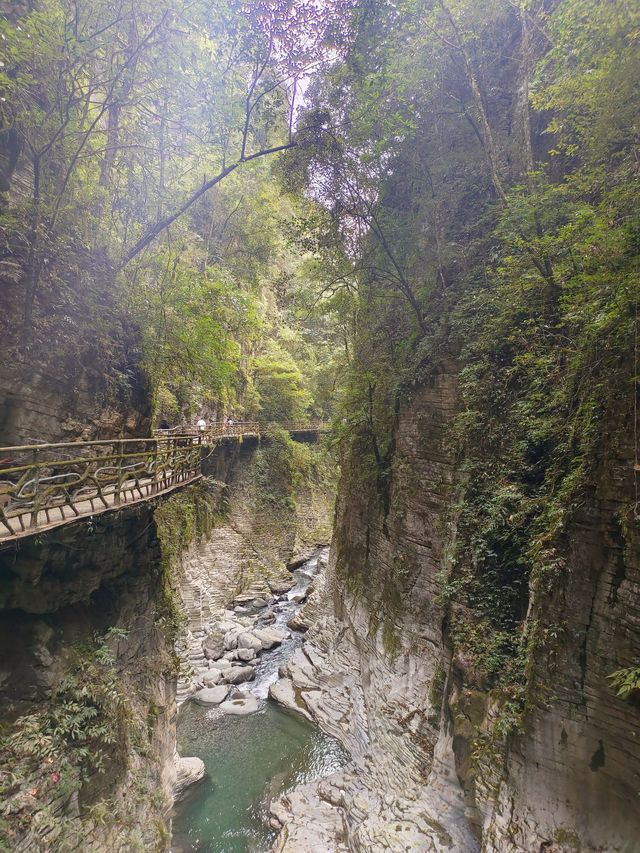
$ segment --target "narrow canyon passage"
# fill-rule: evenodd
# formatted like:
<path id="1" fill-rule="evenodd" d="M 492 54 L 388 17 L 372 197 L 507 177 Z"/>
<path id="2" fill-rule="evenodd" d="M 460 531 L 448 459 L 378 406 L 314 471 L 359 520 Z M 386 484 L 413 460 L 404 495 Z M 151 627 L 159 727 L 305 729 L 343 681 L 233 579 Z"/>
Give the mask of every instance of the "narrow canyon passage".
<path id="1" fill-rule="evenodd" d="M 0 0 L 0 853 L 640 853 L 640 0 Z"/>
<path id="2" fill-rule="evenodd" d="M 248 716 L 225 714 L 217 708 L 200 705 L 197 700 L 182 706 L 178 720 L 178 748 L 181 754 L 203 758 L 208 776 L 192 786 L 176 807 L 172 824 L 171 853 L 265 853 L 276 837 L 269 809 L 271 801 L 300 784 L 328 776 L 344 764 L 345 756 L 340 744 L 303 718 L 283 709 L 268 697 L 269 687 L 277 680 L 279 670 L 302 644 L 303 634 L 294 630 L 278 647 L 261 653 L 255 668 L 254 680 L 237 685 L 237 693 L 250 693 L 259 700 L 258 711 Z M 291 591 L 276 597 L 269 606 L 254 611 L 248 606 L 237 608 L 248 611 L 245 627 L 285 627 L 300 609 L 310 581 L 326 566 L 327 548 L 292 572 L 296 583 Z"/>

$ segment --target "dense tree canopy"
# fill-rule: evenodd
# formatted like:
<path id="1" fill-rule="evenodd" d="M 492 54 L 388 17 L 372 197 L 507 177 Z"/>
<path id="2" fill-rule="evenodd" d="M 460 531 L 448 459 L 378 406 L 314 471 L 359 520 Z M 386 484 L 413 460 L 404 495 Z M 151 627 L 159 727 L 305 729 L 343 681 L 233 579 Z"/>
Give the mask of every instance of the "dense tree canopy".
<path id="1" fill-rule="evenodd" d="M 298 279 L 301 268 L 281 234 L 284 221 L 293 214 L 291 202 L 281 201 L 267 162 L 272 155 L 297 143 L 294 123 L 301 86 L 340 50 L 348 34 L 347 2 L 327 4 L 320 10 L 314 2 L 221 3 L 213 0 L 115 3 L 46 0 L 16 8 L 0 19 L 4 60 L 0 69 L 3 188 L 1 271 L 6 282 L 7 338 L 23 349 L 50 345 L 50 331 L 62 342 L 59 314 L 65 314 L 68 334 L 82 360 L 81 338 L 91 342 L 101 328 L 107 340 L 115 323 L 135 324 L 142 330 L 144 361 L 159 400 L 176 416 L 198 405 L 234 406 L 238 414 L 259 414 L 259 395 L 253 392 L 253 361 L 269 336 L 294 319 L 285 299 L 276 304 L 275 287 Z"/>
<path id="2" fill-rule="evenodd" d="M 130 383 L 131 364 L 142 365 L 152 387 L 156 413 L 173 421 L 205 415 L 278 421 L 333 417 L 333 437 L 387 530 L 398 415 L 421 383 L 435 382 L 443 363 L 455 365 L 458 410 L 448 439 L 457 459 L 450 505 L 451 548 L 439 578 L 449 640 L 496 696 L 493 737 L 516 731 L 536 687 L 532 662 L 563 629 L 541 612 L 566 564 L 568 522 L 586 500 L 604 441 L 632 465 L 636 497 L 616 521 L 618 538 L 639 515 L 637 430 L 640 126 L 640 6 L 630 0 L 37 0 L 0 4 L 0 325 L 8 363 L 54 363 L 71 385 L 88 353 L 96 354 L 114 383 Z M 620 670 L 619 688 L 638 692 L 638 669 Z"/>

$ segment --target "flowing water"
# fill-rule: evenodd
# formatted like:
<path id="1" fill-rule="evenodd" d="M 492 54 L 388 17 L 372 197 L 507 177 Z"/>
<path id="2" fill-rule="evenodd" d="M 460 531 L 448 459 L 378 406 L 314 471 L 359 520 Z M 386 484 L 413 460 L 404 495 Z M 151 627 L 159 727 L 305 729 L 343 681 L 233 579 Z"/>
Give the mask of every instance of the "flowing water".
<path id="1" fill-rule="evenodd" d="M 307 721 L 281 708 L 267 697 L 269 686 L 277 679 L 279 668 L 302 642 L 302 634 L 291 632 L 293 636 L 276 649 L 262 653 L 254 682 L 241 686 L 264 701 L 259 713 L 244 717 L 225 716 L 218 709 L 208 709 L 190 702 L 182 708 L 178 723 L 178 746 L 181 754 L 200 756 L 206 765 L 207 777 L 189 790 L 185 798 L 176 807 L 173 822 L 172 853 L 266 853 L 276 835 L 268 826 L 268 805 L 273 798 L 301 783 L 330 774 L 345 763 L 346 758 L 340 745 Z M 275 605 L 276 625 L 285 625 L 299 607 L 296 598 L 304 594 L 318 566 L 317 556 L 294 572 L 296 586 Z"/>

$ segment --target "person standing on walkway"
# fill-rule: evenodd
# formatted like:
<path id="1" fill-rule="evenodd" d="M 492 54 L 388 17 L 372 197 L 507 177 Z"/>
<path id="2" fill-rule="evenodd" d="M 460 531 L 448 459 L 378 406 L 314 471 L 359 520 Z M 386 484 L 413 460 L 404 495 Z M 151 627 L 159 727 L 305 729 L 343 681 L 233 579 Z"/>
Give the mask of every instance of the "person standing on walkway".
<path id="1" fill-rule="evenodd" d="M 206 421 L 203 417 L 199 417 L 201 418 L 197 421 L 197 428 L 199 432 L 204 432 L 207 426 Z"/>

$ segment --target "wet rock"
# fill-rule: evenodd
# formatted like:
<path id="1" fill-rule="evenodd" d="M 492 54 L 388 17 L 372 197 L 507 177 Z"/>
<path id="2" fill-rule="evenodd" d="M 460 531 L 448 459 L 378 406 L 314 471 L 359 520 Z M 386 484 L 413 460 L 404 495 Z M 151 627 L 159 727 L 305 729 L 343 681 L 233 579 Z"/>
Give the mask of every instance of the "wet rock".
<path id="1" fill-rule="evenodd" d="M 301 632 L 305 632 L 309 629 L 310 625 L 305 621 L 301 613 L 297 613 L 292 616 L 287 622 L 287 626 L 293 630 Z"/>
<path id="2" fill-rule="evenodd" d="M 264 612 L 260 617 L 259 621 L 261 625 L 268 625 L 272 624 L 275 620 L 276 616 L 273 610 L 270 608 Z"/>
<path id="3" fill-rule="evenodd" d="M 236 650 L 237 659 L 245 662 L 256 661 L 256 655 L 254 650 L 250 648 L 240 648 Z"/>
<path id="4" fill-rule="evenodd" d="M 230 663 L 231 665 L 238 660 L 238 653 L 237 655 L 238 649 L 233 649 L 233 650 L 226 652 L 223 659 Z"/>
<path id="5" fill-rule="evenodd" d="M 252 714 L 258 711 L 260 706 L 258 699 L 251 694 L 238 692 L 230 700 L 225 702 L 220 705 L 220 709 L 224 714 L 242 716 Z"/>
<path id="6" fill-rule="evenodd" d="M 193 698 L 196 703 L 205 706 L 213 706 L 218 705 L 225 700 L 229 692 L 229 687 L 225 684 L 217 686 L 201 689 L 194 694 Z"/>
<path id="7" fill-rule="evenodd" d="M 255 676 L 255 669 L 251 666 L 235 666 L 224 672 L 223 675 L 224 680 L 229 684 L 238 684 L 243 682 L 252 680 Z"/>
<path id="8" fill-rule="evenodd" d="M 224 639 L 225 635 L 220 631 L 213 631 L 205 637 L 205 638 L 202 642 L 202 651 L 207 659 L 219 659 L 223 654 L 225 649 L 224 644 Z"/>
<path id="9" fill-rule="evenodd" d="M 254 629 L 254 636 L 260 641 L 262 649 L 270 649 L 281 644 L 284 639 L 288 636 L 289 633 L 280 629 L 264 628 L 262 629 Z"/>
<path id="10" fill-rule="evenodd" d="M 203 778 L 206 774 L 205 766 L 202 760 L 197 757 L 181 757 L 176 755 L 174 759 L 174 764 L 176 775 L 175 781 L 173 787 L 173 794 L 174 800 L 178 800 L 183 797 L 188 787 Z"/>
<path id="11" fill-rule="evenodd" d="M 233 631 L 229 631 L 224 637 L 224 648 L 227 652 L 236 648 L 237 648 L 238 640 L 238 633 Z"/>
<path id="12" fill-rule="evenodd" d="M 269 691 L 269 696 L 275 701 L 283 706 L 300 714 L 313 723 L 313 718 L 307 709 L 302 698 L 296 691 L 293 682 L 287 678 L 282 678 L 270 686 Z"/>
<path id="13" fill-rule="evenodd" d="M 269 602 L 262 598 L 255 598 L 251 603 L 253 608 L 258 609 L 262 609 L 268 606 Z"/>
<path id="14" fill-rule="evenodd" d="M 210 670 L 218 670 L 223 671 L 227 670 L 232 666 L 229 660 L 224 657 L 220 659 L 215 661 L 211 661 L 210 666 Z"/>
<path id="15" fill-rule="evenodd" d="M 204 674 L 202 679 L 204 684 L 207 688 L 215 686 L 219 684 L 222 679 L 222 671 L 218 669 L 213 669 Z"/>
<path id="16" fill-rule="evenodd" d="M 275 595 L 281 595 L 287 592 L 295 585 L 295 581 L 289 577 L 285 579 L 278 579 L 268 580 L 268 585 L 271 591 Z"/>
<path id="17" fill-rule="evenodd" d="M 263 647 L 263 643 L 256 633 L 246 632 L 241 634 L 240 634 L 237 640 L 237 645 L 239 649 L 251 649 L 255 651 L 260 651 Z"/>

